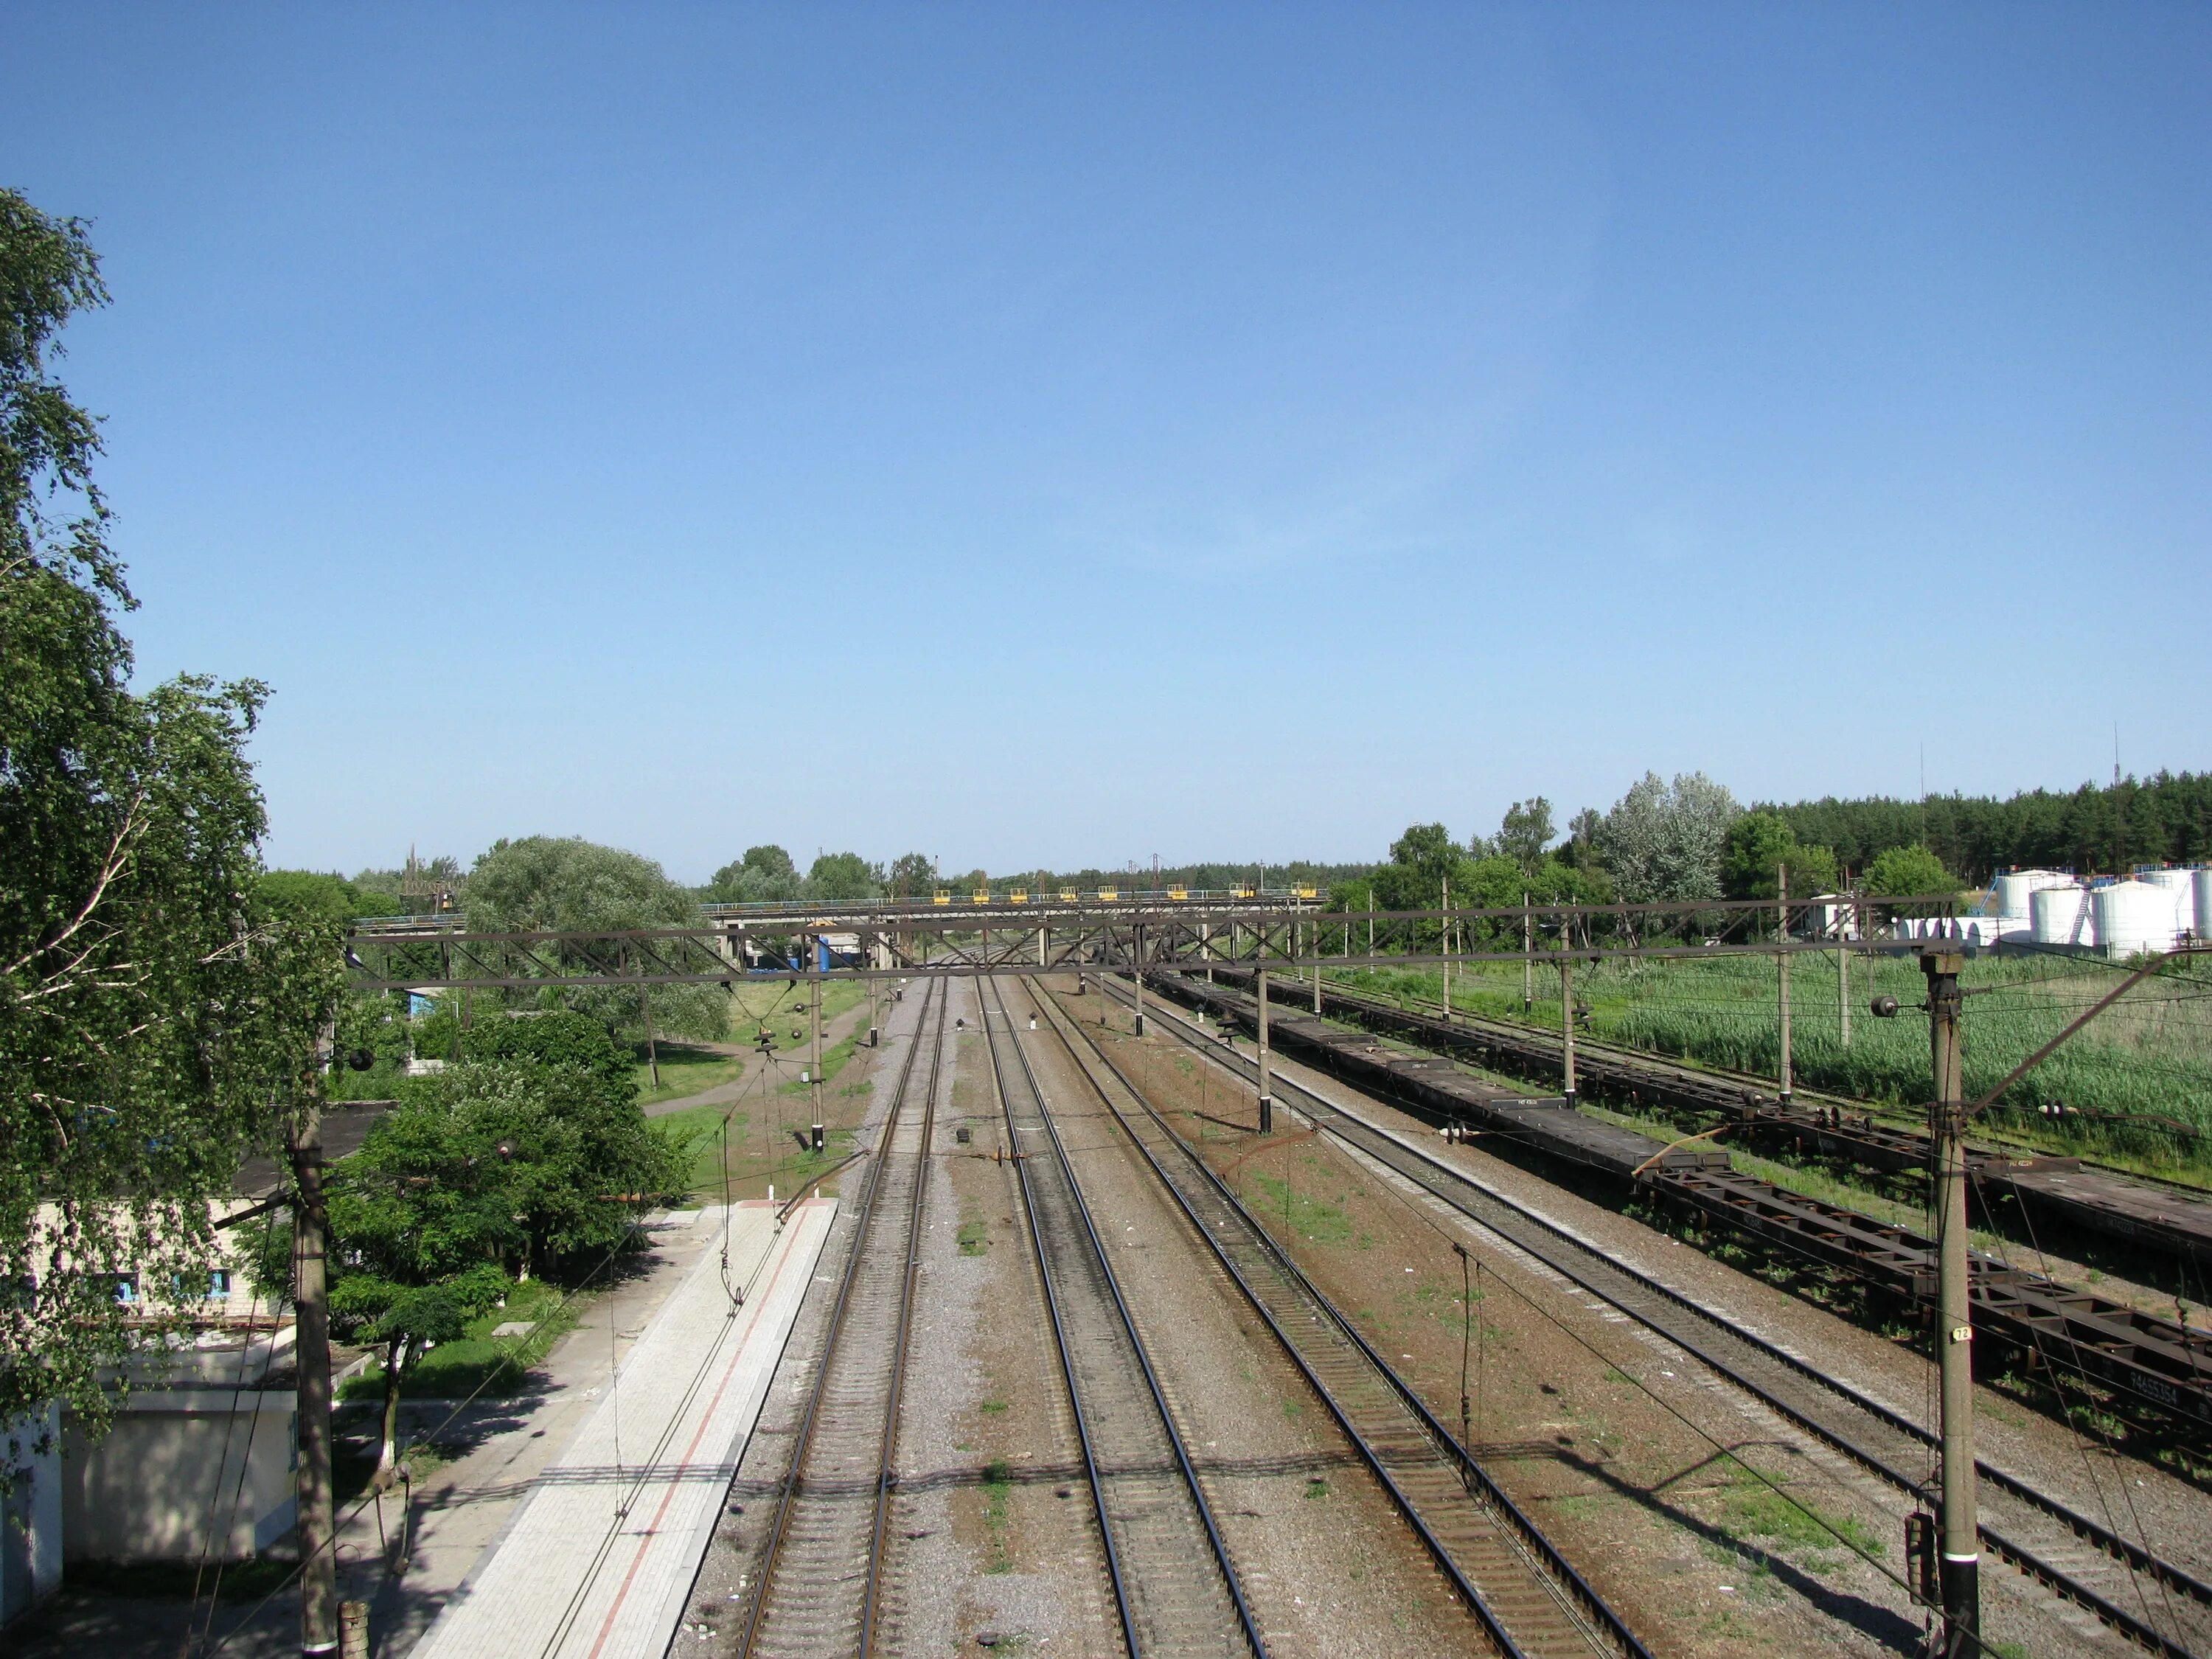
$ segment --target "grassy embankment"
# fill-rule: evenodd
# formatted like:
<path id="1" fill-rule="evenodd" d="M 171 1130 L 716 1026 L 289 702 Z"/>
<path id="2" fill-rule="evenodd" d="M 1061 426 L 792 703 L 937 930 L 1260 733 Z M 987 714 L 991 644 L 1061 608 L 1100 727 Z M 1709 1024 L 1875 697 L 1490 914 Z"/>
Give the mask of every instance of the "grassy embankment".
<path id="1" fill-rule="evenodd" d="M 2198 976 L 2173 972 L 2143 983 L 2007 1093 L 2008 1103 L 2030 1110 L 2056 1103 L 2100 1112 L 2162 1115 L 2212 1133 L 2212 1005 Z M 1583 966 L 1575 975 L 1576 1000 L 1592 1009 L 1587 1030 L 1599 1038 L 1653 1053 L 1773 1077 L 1779 1058 L 1778 973 L 1772 960 L 1741 957 L 1696 962 L 1650 958 Z M 1925 1101 L 1929 1073 L 1923 979 L 1913 957 L 1858 957 L 1850 963 L 1851 1042 L 1842 1042 L 1835 961 L 1826 956 L 1797 958 L 1793 967 L 1793 1064 L 1801 1085 L 1903 1107 Z M 1965 1010 L 1966 1088 L 1970 1097 L 1987 1090 L 2120 979 L 2114 966 L 2070 959 L 2007 956 L 1970 958 L 1961 977 L 1971 995 Z M 1453 1005 L 1475 1012 L 1522 1016 L 1522 971 L 1509 964 L 1473 964 L 1453 974 Z M 1353 970 L 1342 977 L 1379 991 L 1437 998 L 1442 985 L 1436 971 Z M 2172 1136 L 2100 1126 L 2095 1139 L 2154 1162 L 2179 1161 Z M 1560 1015 L 1557 971 L 1538 969 L 1533 1020 L 1556 1030 Z M 1895 996 L 1905 1010 L 1896 1019 L 1873 1019 L 1867 1002 L 1878 993 Z"/>

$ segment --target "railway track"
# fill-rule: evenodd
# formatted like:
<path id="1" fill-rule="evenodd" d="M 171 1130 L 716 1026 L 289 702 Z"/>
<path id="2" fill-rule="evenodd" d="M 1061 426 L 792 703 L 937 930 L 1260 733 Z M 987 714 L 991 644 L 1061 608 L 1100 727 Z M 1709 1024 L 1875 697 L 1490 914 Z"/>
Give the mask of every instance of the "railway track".
<path id="1" fill-rule="evenodd" d="M 868 1655 L 877 1633 L 887 1516 L 895 1483 L 894 1462 L 929 1152 L 944 1054 L 951 988 L 932 981 L 927 989 L 867 1175 L 858 1224 L 827 1329 L 824 1347 L 784 1479 L 737 1651 L 745 1656 Z M 926 1080 L 917 1096 L 912 1085 L 927 1048 Z"/>
<path id="2" fill-rule="evenodd" d="M 1517 1659 L 1649 1659 L 1644 1645 L 1503 1492 L 1412 1389 L 1276 1245 L 1236 1195 L 1163 1119 L 1125 1073 L 1032 981 L 1030 988 L 1060 1046 L 1306 1380 L 1425 1547 L 1453 1588 L 1504 1653 Z"/>
<path id="3" fill-rule="evenodd" d="M 1073 1170 L 994 979 L 979 980 L 987 1042 L 1100 1533 L 1114 1599 L 1130 1659 L 1155 1656 L 1233 1656 L 1265 1659 L 1266 1650 L 1191 1458 L 1112 1271 Z"/>
<path id="4" fill-rule="evenodd" d="M 1801 1088 L 1789 1104 L 1776 1098 L 1771 1079 L 1686 1065 L 1583 1035 L 1576 1042 L 1579 1092 L 1634 1109 L 1659 1110 L 1730 1123 L 1730 1142 L 1788 1154 L 1807 1152 L 1887 1173 L 1925 1171 L 1929 1150 L 1926 1131 L 1864 1102 Z M 1994 1137 L 1977 1145 L 1969 1155 L 1978 1193 L 1984 1206 L 2005 1200 L 2041 1210 L 2124 1244 L 2172 1259 L 2197 1273 L 2212 1268 L 2212 1200 L 2202 1188 L 2042 1151 L 2017 1139 Z M 1322 1011 L 1495 1071 L 1552 1083 L 1563 1074 L 1563 1045 L 1558 1035 L 1523 1024 L 1457 1009 L 1447 1021 L 1437 1000 L 1414 996 L 1404 1003 L 1350 986 L 1324 985 Z M 1304 1007 L 1313 984 L 1310 976 L 1274 981 L 1270 1000 Z M 1249 990 L 1253 976 L 1242 969 L 1215 969 L 1220 980 Z"/>
<path id="5" fill-rule="evenodd" d="M 1934 1241 L 1905 1226 L 1790 1189 L 1733 1167 L 1729 1154 L 1701 1139 L 1668 1142 L 1578 1110 L 1560 1097 L 1526 1097 L 1486 1080 L 1448 1058 L 1390 1050 L 1362 1033 L 1301 1013 L 1275 1016 L 1271 1024 L 1275 1045 L 1364 1091 L 1389 1099 L 1437 1124 L 1466 1124 L 1543 1156 L 1586 1166 L 1684 1214 L 1701 1217 L 1786 1258 L 1849 1277 L 1913 1309 L 1931 1306 L 1937 1271 Z M 2011 1363 L 2088 1388 L 2098 1404 L 2147 1432 L 2198 1445 L 2212 1436 L 2212 1333 L 2152 1314 L 2116 1298 L 2019 1268 L 1998 1255 L 1976 1250 L 1970 1258 L 1974 1325 L 1988 1364 Z M 1254 1028 L 1258 1004 L 1250 994 L 1179 974 L 1153 976 L 1163 994 Z"/>
<path id="6" fill-rule="evenodd" d="M 1504 1242 L 1697 1358 L 1714 1372 L 1901 1491 L 1924 1500 L 1923 1476 L 1936 1438 L 1929 1431 L 1778 1346 L 1757 1337 L 1686 1294 L 1633 1269 L 1478 1177 L 1277 1071 L 1271 1084 L 1279 1107 L 1295 1112 L 1322 1133 L 1423 1189 Z M 1982 1539 L 1990 1552 L 2149 1651 L 2185 1659 L 2212 1654 L 2212 1583 L 1985 1458 L 1977 1463 L 1984 1485 Z M 1257 1066 L 1172 1012 L 1150 1004 L 1159 1025 L 1247 1082 Z M 1109 979 L 1109 993 L 1127 1000 L 1125 989 Z"/>

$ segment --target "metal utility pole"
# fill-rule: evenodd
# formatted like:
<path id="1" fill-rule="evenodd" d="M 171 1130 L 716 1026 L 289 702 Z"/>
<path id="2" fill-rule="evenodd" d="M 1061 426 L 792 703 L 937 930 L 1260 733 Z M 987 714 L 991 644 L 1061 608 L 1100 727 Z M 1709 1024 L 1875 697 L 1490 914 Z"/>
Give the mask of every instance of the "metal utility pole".
<path id="1" fill-rule="evenodd" d="M 1571 922 L 1563 921 L 1561 960 L 1564 1073 L 1564 1097 L 1571 1108 L 1576 1105 L 1577 1099 L 1574 1043 L 1575 1034 L 1574 1002 L 1571 984 L 1571 959 L 1565 952 L 1571 944 Z"/>
<path id="2" fill-rule="evenodd" d="M 811 1108 L 811 1148 L 817 1153 L 824 1150 L 826 1139 L 823 1112 L 823 983 L 821 969 L 821 942 L 818 938 L 809 940 L 816 955 L 811 974 L 811 1041 L 810 1076 Z"/>
<path id="3" fill-rule="evenodd" d="M 1445 914 L 1441 925 L 1441 954 L 1443 959 L 1441 965 L 1443 1020 L 1448 1024 L 1451 1022 L 1452 1012 L 1450 978 L 1450 950 L 1451 943 L 1449 910 L 1449 880 L 1448 876 L 1442 878 L 1442 908 Z"/>
<path id="4" fill-rule="evenodd" d="M 657 1090 L 660 1084 L 648 988 L 641 983 L 640 987 L 641 1014 L 648 1054 L 648 1066 L 653 1086 Z"/>
<path id="5" fill-rule="evenodd" d="M 330 1360 L 326 1262 L 327 1214 L 323 1187 L 324 1166 L 319 1103 L 312 1101 L 288 1133 L 288 1146 L 296 1186 L 293 1273 L 295 1328 L 297 1440 L 296 1505 L 301 1560 L 301 1654 L 311 1657 L 335 1653 L 340 1644 L 336 1571 L 331 1415 L 332 1386 Z"/>
<path id="6" fill-rule="evenodd" d="M 1133 976 L 1133 988 L 1134 1035 L 1141 1039 L 1146 1034 L 1146 1019 L 1143 1000 L 1145 968 L 1141 928 L 1140 925 L 1133 924 L 1131 933 L 1133 953 L 1134 959 Z"/>
<path id="7" fill-rule="evenodd" d="M 1530 907 L 1530 896 L 1524 890 L 1524 1018 L 1529 1017 L 1533 1009 L 1533 912 Z"/>
<path id="8" fill-rule="evenodd" d="M 1789 933 L 1788 883 L 1786 865 L 1778 866 L 1778 960 L 1779 997 L 1779 1102 L 1784 1108 L 1789 1108 L 1793 1095 L 1790 959 L 1788 949 Z"/>
<path id="9" fill-rule="evenodd" d="M 1267 970 L 1261 966 L 1256 975 L 1257 1000 L 1256 1033 L 1257 1047 L 1258 1129 L 1261 1134 L 1272 1133 L 1273 1104 L 1271 1089 L 1269 1038 L 1269 992 Z"/>
<path id="10" fill-rule="evenodd" d="M 1944 1659 L 1964 1659 L 1978 1651 L 1978 1517 L 1974 1444 L 1966 1123 L 1960 1030 L 1961 953 L 1946 950 L 1922 953 L 1930 1020 L 1934 1097 L 1930 1119 L 1939 1253 L 1937 1346 L 1941 1390 L 1942 1490 L 1940 1585 L 1942 1605 Z"/>
<path id="11" fill-rule="evenodd" d="M 1856 902 L 1854 898 L 1848 914 L 1838 906 L 1839 947 L 1838 951 L 1840 1045 L 1848 1049 L 1851 1041 L 1848 963 L 1850 956 L 1849 939 L 1856 933 Z"/>

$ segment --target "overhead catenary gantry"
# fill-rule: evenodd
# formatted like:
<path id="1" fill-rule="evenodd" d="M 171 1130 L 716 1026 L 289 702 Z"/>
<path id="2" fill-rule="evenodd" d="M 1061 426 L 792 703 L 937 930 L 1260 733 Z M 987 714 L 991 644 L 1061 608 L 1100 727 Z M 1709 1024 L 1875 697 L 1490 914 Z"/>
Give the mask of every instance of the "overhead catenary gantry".
<path id="1" fill-rule="evenodd" d="M 1920 948 L 1923 941 L 1865 937 L 1877 901 L 1858 906 L 1749 900 L 1657 904 L 1561 904 L 1384 911 L 1325 910 L 1314 900 L 1157 902 L 947 906 L 909 902 L 841 908 L 791 907 L 723 916 L 690 926 L 613 931 L 473 931 L 464 926 L 362 924 L 349 936 L 348 956 L 357 989 L 544 989 L 558 986 L 718 984 L 786 975 L 826 979 L 1123 972 L 1216 967 L 1346 969 L 1525 961 L 1560 965 L 1603 960 Z M 1954 912 L 1953 897 L 1879 900 L 1879 908 L 1944 919 Z"/>

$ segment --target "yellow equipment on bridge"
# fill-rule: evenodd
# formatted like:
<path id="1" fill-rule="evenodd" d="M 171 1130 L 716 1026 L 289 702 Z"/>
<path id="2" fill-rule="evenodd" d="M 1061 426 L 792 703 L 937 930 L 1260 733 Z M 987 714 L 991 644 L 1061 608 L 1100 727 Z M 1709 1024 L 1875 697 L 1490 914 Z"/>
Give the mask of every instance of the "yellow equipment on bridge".
<path id="1" fill-rule="evenodd" d="M 1174 886 L 1168 889 L 1168 897 L 1174 901 L 1184 901 L 1188 897 L 1188 890 L 1180 886 Z"/>
<path id="2" fill-rule="evenodd" d="M 1060 890 L 1059 899 L 1062 903 L 1073 903 L 1079 902 L 1079 895 L 1076 890 Z"/>
<path id="3" fill-rule="evenodd" d="M 1016 890 L 1009 893 L 1008 897 L 1010 902 L 1017 905 L 1026 904 L 1029 899 L 1029 893 L 1024 890 Z"/>
<path id="4" fill-rule="evenodd" d="M 1293 897 L 1301 900 L 1310 900 L 1318 897 L 1317 888 L 1311 886 L 1299 886 L 1293 889 Z"/>
<path id="5" fill-rule="evenodd" d="M 972 902 L 979 905 L 988 904 L 991 900 L 991 893 L 987 890 L 977 890 L 972 895 Z"/>
<path id="6" fill-rule="evenodd" d="M 1097 890 L 1096 897 L 1102 902 L 1111 902 L 1118 900 L 1118 889 L 1103 888 Z"/>
<path id="7" fill-rule="evenodd" d="M 941 890 L 933 892 L 933 902 L 937 905 L 949 905 L 952 900 L 950 891 Z"/>

